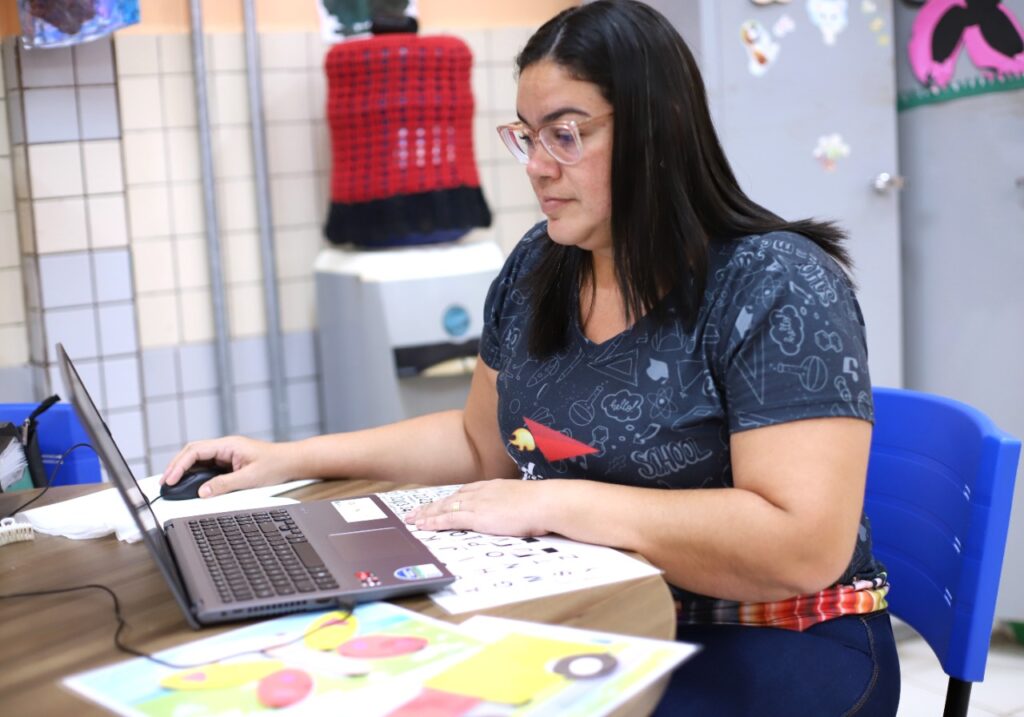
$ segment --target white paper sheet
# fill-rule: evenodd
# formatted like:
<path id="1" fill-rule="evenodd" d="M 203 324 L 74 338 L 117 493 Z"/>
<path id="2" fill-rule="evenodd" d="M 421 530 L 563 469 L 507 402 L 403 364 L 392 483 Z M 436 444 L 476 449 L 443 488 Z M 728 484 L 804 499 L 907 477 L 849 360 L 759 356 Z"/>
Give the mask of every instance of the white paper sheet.
<path id="1" fill-rule="evenodd" d="M 136 525 L 115 488 L 104 490 L 54 504 L 28 510 L 19 515 L 39 532 L 51 535 L 59 535 L 74 539 L 85 539 L 101 537 L 114 532 L 121 541 L 136 543 L 141 537 Z M 159 500 L 151 506 L 161 526 L 166 521 L 173 518 L 236 510 L 274 507 L 299 502 L 295 499 L 276 495 L 315 482 L 311 480 L 303 480 L 238 491 L 210 498 L 173 501 Z M 160 493 L 159 475 L 153 475 L 138 481 L 139 487 L 150 501 Z"/>
<path id="2" fill-rule="evenodd" d="M 519 711 L 525 717 L 601 717 L 609 714 L 651 685 L 662 676 L 699 651 L 699 645 L 684 642 L 659 640 L 489 616 L 477 615 L 466 620 L 459 626 L 462 631 L 486 643 L 494 643 L 511 635 L 523 635 L 542 639 L 593 645 L 593 653 L 607 653 L 614 656 L 616 666 L 609 675 L 567 680 L 566 686 L 543 701 L 526 705 Z"/>
<path id="3" fill-rule="evenodd" d="M 357 605 L 349 633 L 334 634 L 338 644 L 334 649 L 317 649 L 300 638 L 321 628 L 330 612 L 296 614 L 255 623 L 157 653 L 158 658 L 184 667 L 171 668 L 139 657 L 68 677 L 63 684 L 116 714 L 137 717 L 157 713 L 183 715 L 302 715 L 311 717 L 340 713 L 362 717 L 385 717 L 392 714 L 455 714 L 515 717 L 600 717 L 616 709 L 697 651 L 696 645 L 496 618 L 476 616 L 457 626 L 403 609 L 389 603 L 375 602 Z M 287 703 L 272 707 L 260 700 L 264 678 L 285 671 L 305 674 L 317 688 L 285 695 Z M 401 639 L 423 640 L 421 647 L 380 660 L 347 656 L 341 648 L 384 637 Z M 522 688 L 526 680 L 544 685 L 522 704 L 492 701 L 510 682 Z M 214 689 L 190 689 L 196 679 L 235 667 L 233 681 Z M 515 659 L 507 670 L 493 669 L 495 660 Z M 598 672 L 592 669 L 595 660 L 602 666 Z"/>
<path id="4" fill-rule="evenodd" d="M 471 531 L 423 531 L 410 524 L 410 529 L 457 578 L 448 588 L 428 594 L 432 600 L 451 614 L 456 614 L 660 574 L 661 570 L 614 549 L 583 543 L 551 535 L 531 538 L 485 535 Z M 451 494 L 459 486 L 442 486 L 380 493 L 379 497 L 401 516 L 420 504 L 432 502 Z"/>

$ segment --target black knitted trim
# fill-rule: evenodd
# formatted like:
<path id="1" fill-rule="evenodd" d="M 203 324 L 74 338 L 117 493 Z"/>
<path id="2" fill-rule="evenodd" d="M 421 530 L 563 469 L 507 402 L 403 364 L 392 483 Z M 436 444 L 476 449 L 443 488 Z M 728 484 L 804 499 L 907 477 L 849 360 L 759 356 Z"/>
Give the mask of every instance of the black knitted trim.
<path id="1" fill-rule="evenodd" d="M 385 199 L 353 204 L 332 202 L 324 232 L 326 238 L 333 244 L 352 244 L 363 247 L 379 247 L 434 243 L 452 241 L 473 228 L 491 226 L 491 213 L 479 187 L 466 186 L 409 195 L 398 195 Z"/>

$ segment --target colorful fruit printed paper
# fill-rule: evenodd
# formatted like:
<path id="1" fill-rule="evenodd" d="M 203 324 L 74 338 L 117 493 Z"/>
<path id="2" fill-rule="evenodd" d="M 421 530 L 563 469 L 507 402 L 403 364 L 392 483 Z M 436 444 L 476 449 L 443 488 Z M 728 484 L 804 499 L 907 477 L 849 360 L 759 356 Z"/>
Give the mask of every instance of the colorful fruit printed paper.
<path id="1" fill-rule="evenodd" d="M 182 667 L 166 667 L 139 657 L 65 679 L 66 686 L 117 714 L 137 716 L 272 714 L 335 714 L 342 704 L 346 713 L 366 717 L 406 717 L 432 715 L 502 714 L 511 717 L 600 717 L 621 706 L 698 649 L 692 645 L 479 616 L 455 626 L 385 603 L 359 604 L 353 616 L 337 611 L 292 615 L 243 627 L 159 653 L 158 658 Z"/>

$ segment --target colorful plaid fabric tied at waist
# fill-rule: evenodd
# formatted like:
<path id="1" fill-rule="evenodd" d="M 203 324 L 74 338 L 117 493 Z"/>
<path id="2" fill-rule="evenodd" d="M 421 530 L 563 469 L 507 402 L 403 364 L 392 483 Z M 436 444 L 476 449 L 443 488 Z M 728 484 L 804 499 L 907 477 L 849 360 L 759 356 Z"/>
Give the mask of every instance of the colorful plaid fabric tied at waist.
<path id="1" fill-rule="evenodd" d="M 814 594 L 798 596 L 781 601 L 760 603 L 743 603 L 731 601 L 706 599 L 684 602 L 677 600 L 676 605 L 678 623 L 690 625 L 713 624 L 737 624 L 772 627 L 801 631 L 821 622 L 846 615 L 867 614 L 887 608 L 886 596 L 889 590 L 886 574 L 882 574 L 871 580 L 862 580 L 849 585 L 836 585 Z"/>

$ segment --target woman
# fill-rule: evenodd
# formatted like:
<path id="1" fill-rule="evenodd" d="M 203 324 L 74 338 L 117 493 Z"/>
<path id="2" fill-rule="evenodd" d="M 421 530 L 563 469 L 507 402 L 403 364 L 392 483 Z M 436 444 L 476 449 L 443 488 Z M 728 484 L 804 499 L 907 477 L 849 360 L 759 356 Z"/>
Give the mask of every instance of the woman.
<path id="1" fill-rule="evenodd" d="M 434 414 L 364 431 L 274 445 L 237 437 L 189 444 L 171 463 L 163 478 L 173 484 L 195 460 L 218 460 L 235 471 L 207 483 L 208 495 L 298 477 L 346 477 L 465 484 L 458 492 L 409 516 L 421 529 L 465 529 L 511 535 L 561 534 L 574 539 L 636 551 L 662 569 L 678 598 L 680 639 L 703 644 L 702 651 L 676 671 L 659 714 L 787 715 L 896 714 L 900 674 L 885 603 L 886 577 L 871 555 L 869 525 L 861 513 L 873 414 L 863 325 L 849 279 L 841 232 L 829 224 L 784 221 L 746 197 L 735 180 L 712 126 L 698 68 L 680 36 L 662 16 L 641 2 L 598 1 L 565 11 L 540 28 L 519 55 L 518 122 L 498 128 L 504 142 L 525 167 L 546 218 L 517 244 L 487 296 L 480 357 L 464 410 Z"/>

